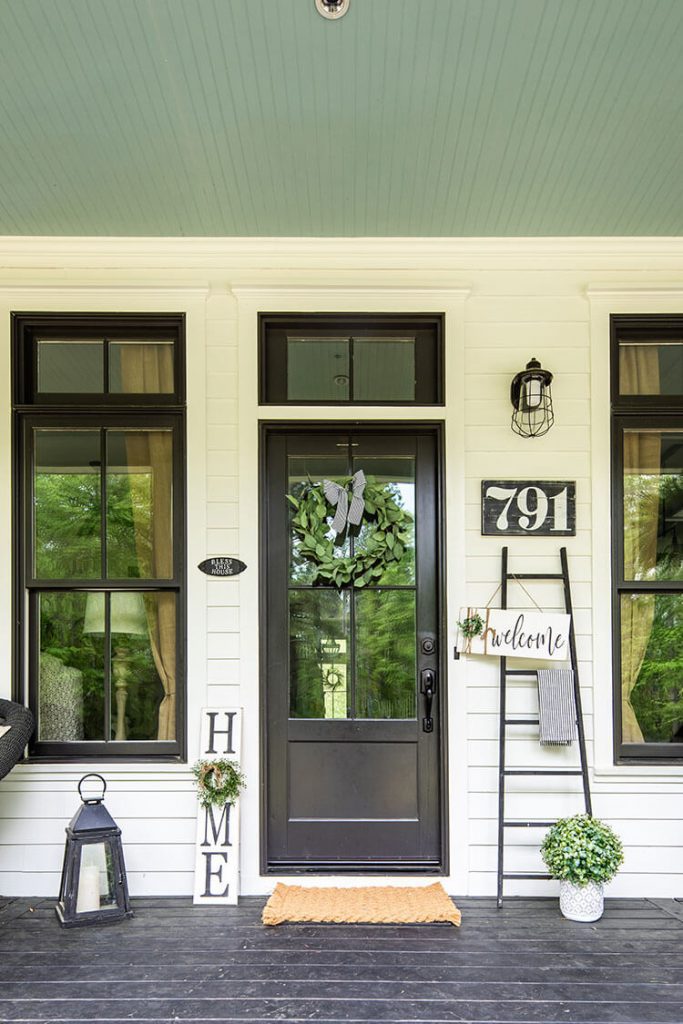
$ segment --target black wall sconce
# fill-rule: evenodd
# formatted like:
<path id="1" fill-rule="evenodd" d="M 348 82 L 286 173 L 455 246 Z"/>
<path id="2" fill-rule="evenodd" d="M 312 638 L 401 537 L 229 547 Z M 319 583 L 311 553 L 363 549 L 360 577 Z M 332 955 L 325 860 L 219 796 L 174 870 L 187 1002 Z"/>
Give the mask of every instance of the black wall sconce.
<path id="1" fill-rule="evenodd" d="M 513 410 L 511 426 L 513 431 L 523 437 L 541 436 L 548 432 L 554 421 L 551 388 L 553 374 L 549 371 L 541 368 L 540 362 L 533 358 L 527 364 L 525 370 L 516 374 L 511 383 L 511 399 Z"/>

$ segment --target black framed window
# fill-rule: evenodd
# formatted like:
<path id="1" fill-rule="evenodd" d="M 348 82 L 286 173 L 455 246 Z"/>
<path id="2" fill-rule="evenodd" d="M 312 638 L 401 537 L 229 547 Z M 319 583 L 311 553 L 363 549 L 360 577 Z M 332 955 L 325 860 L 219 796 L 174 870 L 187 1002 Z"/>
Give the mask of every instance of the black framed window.
<path id="1" fill-rule="evenodd" d="M 394 315 L 390 314 L 343 315 L 337 314 L 293 315 L 287 314 L 261 314 L 259 318 L 260 352 L 260 400 L 262 404 L 329 405 L 443 405 L 443 316 L 439 314 Z"/>
<path id="2" fill-rule="evenodd" d="M 15 495 L 14 524 L 16 630 L 15 645 L 16 696 L 30 704 L 38 723 L 29 753 L 34 757 L 84 759 L 184 757 L 185 510 L 184 316 L 13 314 Z"/>
<path id="3" fill-rule="evenodd" d="M 615 716 L 615 743 L 617 760 L 628 761 L 683 761 L 683 316 L 613 316 L 611 321 L 612 377 L 613 581 Z"/>

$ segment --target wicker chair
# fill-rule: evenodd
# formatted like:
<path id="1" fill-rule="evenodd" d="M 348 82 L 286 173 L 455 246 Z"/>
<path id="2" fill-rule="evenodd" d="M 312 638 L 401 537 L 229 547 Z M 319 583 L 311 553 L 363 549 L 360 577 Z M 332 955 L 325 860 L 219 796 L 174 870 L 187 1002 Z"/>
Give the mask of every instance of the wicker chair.
<path id="1" fill-rule="evenodd" d="M 0 736 L 0 780 L 4 777 L 14 766 L 22 756 L 25 748 L 34 730 L 35 725 L 33 713 L 27 708 L 17 703 L 0 699 L 0 725 L 10 726 L 9 731 Z"/>

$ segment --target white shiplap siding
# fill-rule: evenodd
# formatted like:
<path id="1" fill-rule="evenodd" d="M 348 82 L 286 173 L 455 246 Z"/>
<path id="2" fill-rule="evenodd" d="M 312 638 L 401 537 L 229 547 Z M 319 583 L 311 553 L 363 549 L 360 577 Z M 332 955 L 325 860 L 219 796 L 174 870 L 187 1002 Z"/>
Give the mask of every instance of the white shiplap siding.
<path id="1" fill-rule="evenodd" d="M 490 895 L 495 890 L 498 734 L 498 664 L 491 659 L 450 659 L 458 606 L 487 602 L 499 584 L 501 541 L 480 535 L 481 479 L 575 479 L 577 490 L 577 535 L 569 538 L 509 538 L 511 570 L 558 571 L 560 545 L 568 547 L 584 713 L 595 812 L 618 828 L 626 844 L 626 864 L 608 892 L 636 896 L 679 896 L 683 888 L 682 768 L 612 765 L 611 637 L 609 619 L 609 458 L 608 322 L 609 312 L 683 312 L 683 244 L 674 240 L 257 240 L 0 240 L 2 320 L 0 358 L 3 422 L 9 428 L 9 310 L 188 310 L 188 747 L 190 764 L 197 755 L 199 708 L 210 704 L 245 707 L 243 748 L 249 783 L 242 805 L 242 875 L 244 892 L 268 892 L 275 880 L 259 876 L 258 581 L 258 418 L 337 419 L 339 411 L 257 407 L 257 311 L 446 311 L 447 408 L 407 411 L 404 419 L 444 419 L 446 427 L 448 650 L 451 875 L 445 882 L 452 892 Z M 188 765 L 95 765 L 21 765 L 0 783 L 0 894 L 56 895 L 66 825 L 77 806 L 76 780 L 87 770 L 102 770 L 110 784 L 106 803 L 122 827 L 132 893 L 191 893 L 196 805 Z M 556 424 L 546 438 L 520 439 L 510 431 L 509 381 L 533 355 L 552 371 Z M 509 780 L 509 817 L 550 819 L 582 807 L 578 779 Z M 516 765 L 568 764 L 576 750 L 540 750 L 534 729 L 509 730 L 509 759 Z M 11 589 L 6 559 L 0 566 L 0 694 L 10 695 Z M 10 536 L 10 449 L 8 428 L 0 433 L 0 536 Z M 508 866 L 538 868 L 538 834 L 519 830 L 508 838 Z M 247 561 L 248 571 L 234 579 L 207 579 L 196 569 L 199 560 L 224 553 Z M 515 681 L 509 687 L 509 709 L 527 716 L 537 708 L 534 687 Z M 556 584 L 528 584 L 539 605 L 561 609 L 562 591 Z M 555 892 L 554 883 L 508 883 L 507 892 Z M 369 409 L 368 419 L 385 419 L 384 410 Z"/>
<path id="2" fill-rule="evenodd" d="M 486 280 L 492 294 L 481 295 L 467 303 L 465 343 L 466 372 L 466 524 L 465 543 L 469 604 L 493 594 L 500 582 L 502 540 L 481 535 L 481 479 L 568 479 L 577 481 L 577 535 L 569 538 L 513 537 L 508 539 L 511 572 L 560 572 L 559 547 L 567 546 L 572 583 L 591 582 L 590 401 L 588 304 L 567 274 L 560 280 L 548 273 L 536 278 L 544 293 L 530 292 L 532 277 L 516 275 L 515 284 L 525 295 L 509 295 L 504 284 L 507 275 L 503 272 Z M 497 866 L 498 671 L 497 660 L 466 658 L 467 699 L 468 771 L 470 794 L 469 892 L 480 896 L 495 891 Z M 550 432 L 542 438 L 520 438 L 510 430 L 509 381 L 533 356 L 554 373 L 553 392 L 556 421 Z M 556 780 L 509 778 L 506 818 L 549 819 L 584 808 L 579 779 Z M 578 757 L 576 747 L 541 751 L 534 727 L 512 727 L 507 730 L 508 767 L 575 767 Z M 592 761 L 591 668 L 591 609 L 589 595 L 572 586 L 588 755 Z M 538 848 L 542 830 L 507 829 L 505 853 L 506 871 L 542 871 Z M 510 713 L 537 714 L 537 696 L 533 682 L 514 680 L 508 684 Z M 563 608 L 563 589 L 554 582 L 527 582 L 524 587 L 539 606 L 550 610 Z M 510 583 L 508 590 L 509 607 L 534 608 L 521 586 Z M 506 882 L 506 892 L 548 892 L 548 882 Z M 549 780 L 553 790 L 551 812 L 544 797 Z"/>

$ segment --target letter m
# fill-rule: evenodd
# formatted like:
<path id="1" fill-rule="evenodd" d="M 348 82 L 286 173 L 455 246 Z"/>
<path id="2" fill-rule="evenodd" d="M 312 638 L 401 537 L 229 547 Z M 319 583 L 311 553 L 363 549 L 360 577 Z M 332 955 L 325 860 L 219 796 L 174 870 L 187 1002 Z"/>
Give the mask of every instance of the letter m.
<path id="1" fill-rule="evenodd" d="M 232 845 L 230 839 L 230 815 L 232 804 L 226 803 L 223 807 L 218 823 L 216 823 L 214 816 L 214 808 L 210 805 L 205 808 L 205 835 L 201 846 L 222 846 L 227 847 Z M 224 830 L 223 841 L 220 841 L 221 828 Z M 213 842 L 209 842 L 209 829 L 213 838 Z"/>

